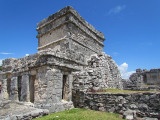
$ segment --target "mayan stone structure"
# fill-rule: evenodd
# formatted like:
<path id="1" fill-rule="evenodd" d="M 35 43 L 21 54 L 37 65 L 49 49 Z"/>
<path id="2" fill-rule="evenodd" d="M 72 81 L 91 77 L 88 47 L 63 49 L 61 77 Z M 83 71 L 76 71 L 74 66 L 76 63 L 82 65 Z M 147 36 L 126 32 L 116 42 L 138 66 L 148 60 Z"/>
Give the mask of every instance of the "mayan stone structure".
<path id="1" fill-rule="evenodd" d="M 0 80 L 2 84 L 1 92 L 0 97 L 1 100 L 10 100 L 15 101 L 30 102 L 34 103 L 34 106 L 38 108 L 47 109 L 51 112 L 55 112 L 65 110 L 73 107 L 73 99 L 78 96 L 77 91 L 81 91 L 86 92 L 95 89 L 117 88 L 122 89 L 121 77 L 120 73 L 116 64 L 112 59 L 112 57 L 103 53 L 103 47 L 104 35 L 83 19 L 73 8 L 69 6 L 64 8 L 56 13 L 43 20 L 37 24 L 38 37 L 38 53 L 22 58 L 17 59 L 13 58 L 3 60 L 2 69 L 0 72 Z"/>
<path id="2" fill-rule="evenodd" d="M 160 69 L 152 69 L 148 71 L 149 70 L 143 69 L 145 70 L 140 69 L 136 69 L 136 73 L 134 73 L 130 76 L 129 80 L 124 81 L 124 89 L 139 90 L 159 90 L 160 88 Z"/>

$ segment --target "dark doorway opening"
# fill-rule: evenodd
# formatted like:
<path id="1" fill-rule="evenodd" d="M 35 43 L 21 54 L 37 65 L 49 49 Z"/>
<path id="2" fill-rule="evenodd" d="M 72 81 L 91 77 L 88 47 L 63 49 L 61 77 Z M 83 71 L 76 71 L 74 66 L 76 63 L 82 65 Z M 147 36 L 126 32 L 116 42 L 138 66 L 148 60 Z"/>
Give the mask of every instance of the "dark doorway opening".
<path id="1" fill-rule="evenodd" d="M 34 103 L 34 95 L 35 89 L 34 85 L 36 77 L 36 75 L 31 75 L 29 81 L 29 86 L 30 98 L 30 102 Z"/>
<path id="2" fill-rule="evenodd" d="M 18 88 L 18 98 L 20 102 L 21 100 L 21 86 L 22 82 L 21 84 L 22 80 L 22 76 L 18 76 L 18 84 L 17 82 L 18 86 L 17 84 Z"/>
<path id="3" fill-rule="evenodd" d="M 7 92 L 10 98 L 11 90 L 11 79 L 9 79 L 11 78 L 7 79 Z"/>
<path id="4" fill-rule="evenodd" d="M 62 94 L 62 98 L 63 100 L 67 100 L 67 95 L 68 83 L 67 85 L 68 79 L 68 75 L 63 75 L 63 81 Z"/>

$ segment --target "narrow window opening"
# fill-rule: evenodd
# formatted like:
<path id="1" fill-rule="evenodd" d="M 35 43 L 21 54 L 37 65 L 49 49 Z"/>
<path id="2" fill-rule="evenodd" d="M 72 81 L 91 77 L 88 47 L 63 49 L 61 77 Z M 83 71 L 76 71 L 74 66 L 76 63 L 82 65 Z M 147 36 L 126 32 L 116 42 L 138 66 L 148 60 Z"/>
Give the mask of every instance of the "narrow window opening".
<path id="1" fill-rule="evenodd" d="M 17 82 L 18 86 L 18 98 L 20 102 L 21 100 L 21 88 L 22 76 L 18 76 L 18 84 Z"/>
<path id="2" fill-rule="evenodd" d="M 30 96 L 30 102 L 34 103 L 34 95 L 35 89 L 34 85 L 36 77 L 37 76 L 34 75 L 30 76 L 29 82 L 29 86 Z"/>

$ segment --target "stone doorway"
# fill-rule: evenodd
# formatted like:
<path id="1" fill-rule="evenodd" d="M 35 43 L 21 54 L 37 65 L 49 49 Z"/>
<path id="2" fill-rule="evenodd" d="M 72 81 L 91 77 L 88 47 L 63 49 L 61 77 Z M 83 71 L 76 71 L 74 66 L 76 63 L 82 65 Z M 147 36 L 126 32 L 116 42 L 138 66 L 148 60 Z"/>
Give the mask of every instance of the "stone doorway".
<path id="1" fill-rule="evenodd" d="M 68 94 L 67 90 L 68 92 L 68 86 L 69 88 L 68 81 L 68 75 L 63 75 L 63 80 L 62 93 L 62 99 L 67 101 Z"/>
<path id="2" fill-rule="evenodd" d="M 18 88 L 18 100 L 21 101 L 21 93 L 22 87 L 21 89 L 22 80 L 22 76 L 18 76 L 18 80 L 17 84 Z"/>
<path id="3" fill-rule="evenodd" d="M 35 89 L 34 85 L 36 77 L 36 75 L 31 75 L 29 81 L 29 86 L 30 98 L 30 102 L 34 103 L 34 95 Z"/>
<path id="4" fill-rule="evenodd" d="M 10 97 L 11 91 L 11 79 L 9 79 L 11 78 L 7 79 L 7 89 L 8 97 Z"/>

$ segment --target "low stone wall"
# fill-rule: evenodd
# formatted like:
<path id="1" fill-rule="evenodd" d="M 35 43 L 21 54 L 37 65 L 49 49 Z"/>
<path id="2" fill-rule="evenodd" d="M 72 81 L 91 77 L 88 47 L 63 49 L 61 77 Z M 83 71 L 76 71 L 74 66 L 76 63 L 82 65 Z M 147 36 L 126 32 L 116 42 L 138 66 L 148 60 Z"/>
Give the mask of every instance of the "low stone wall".
<path id="1" fill-rule="evenodd" d="M 145 117 L 156 118 L 160 118 L 160 93 L 131 93 L 133 94 L 118 93 L 114 94 L 110 93 L 87 93 L 79 92 L 79 97 L 77 94 L 77 97 L 75 101 L 75 106 L 83 108 L 87 108 L 100 111 L 104 111 L 117 113 L 121 114 L 127 119 L 135 119 L 138 117 Z"/>

